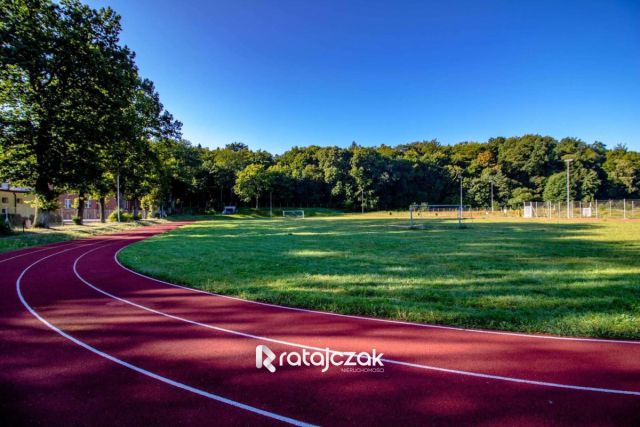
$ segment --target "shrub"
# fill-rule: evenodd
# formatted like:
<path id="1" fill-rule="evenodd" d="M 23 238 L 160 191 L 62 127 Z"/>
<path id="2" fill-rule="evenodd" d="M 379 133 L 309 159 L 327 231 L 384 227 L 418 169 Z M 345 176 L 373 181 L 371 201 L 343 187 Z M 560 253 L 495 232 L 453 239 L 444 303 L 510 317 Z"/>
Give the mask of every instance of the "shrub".
<path id="1" fill-rule="evenodd" d="M 76 225 L 81 225 L 82 223 L 82 219 L 80 217 L 76 216 L 75 216 L 73 217 L 72 218 L 72 222 Z"/>
<path id="2" fill-rule="evenodd" d="M 12 234 L 12 230 L 8 222 L 7 223 L 4 219 L 0 219 L 0 235 L 10 235 Z"/>
<path id="3" fill-rule="evenodd" d="M 123 222 L 130 222 L 134 220 L 133 215 L 125 211 L 121 211 L 120 214 L 120 221 Z M 118 220 L 118 210 L 115 210 L 109 215 L 108 220 L 111 222 L 117 222 Z"/>

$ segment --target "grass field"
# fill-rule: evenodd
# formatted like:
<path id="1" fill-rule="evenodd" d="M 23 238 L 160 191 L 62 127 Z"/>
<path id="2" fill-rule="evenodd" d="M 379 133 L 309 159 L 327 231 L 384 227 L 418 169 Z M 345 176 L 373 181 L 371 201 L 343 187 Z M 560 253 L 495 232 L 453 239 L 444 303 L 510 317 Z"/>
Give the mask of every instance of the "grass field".
<path id="1" fill-rule="evenodd" d="M 106 234 L 146 225 L 156 224 L 165 220 L 157 220 L 153 219 L 126 223 L 111 223 L 89 222 L 82 226 L 72 225 L 57 226 L 46 229 L 33 228 L 25 231 L 16 231 L 15 234 L 8 236 L 0 236 L 0 253 L 32 246 L 42 245 L 62 241 L 85 238 L 102 234 Z"/>
<path id="2" fill-rule="evenodd" d="M 525 220 L 474 220 L 464 229 L 458 229 L 451 220 L 431 219 L 424 230 L 412 230 L 390 226 L 400 222 L 398 214 L 380 214 L 321 217 L 300 220 L 228 218 L 199 222 L 130 246 L 119 255 L 124 264 L 152 276 L 198 288 L 260 301 L 345 313 L 450 325 L 577 336 L 640 338 L 640 222 L 548 222 Z"/>

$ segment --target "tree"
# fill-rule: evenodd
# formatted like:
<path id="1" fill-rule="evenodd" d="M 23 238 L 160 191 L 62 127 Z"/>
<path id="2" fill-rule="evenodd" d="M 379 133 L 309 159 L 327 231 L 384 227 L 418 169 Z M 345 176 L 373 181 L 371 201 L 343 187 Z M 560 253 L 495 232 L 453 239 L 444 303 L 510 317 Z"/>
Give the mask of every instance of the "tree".
<path id="1" fill-rule="evenodd" d="M 131 52 L 117 43 L 120 30 L 119 17 L 110 9 L 94 10 L 74 0 L 65 0 L 58 4 L 45 0 L 39 1 L 18 0 L 4 3 L 0 11 L 0 54 L 0 120 L 3 124 L 0 142 L 5 162 L 0 168 L 0 176 L 34 188 L 39 209 L 36 225 L 47 226 L 51 210 L 55 208 L 57 195 L 65 188 L 78 187 L 82 198 L 87 190 L 85 184 L 98 180 L 102 174 L 98 171 L 92 176 L 88 164 L 97 164 L 102 151 L 111 141 L 108 137 L 109 113 L 123 106 L 121 86 L 126 86 L 133 67 Z"/>
<path id="2" fill-rule="evenodd" d="M 378 207 L 380 195 L 384 186 L 388 180 L 388 176 L 384 176 L 384 159 L 375 149 L 363 147 L 354 147 L 352 153 L 350 175 L 354 182 L 354 187 L 347 193 L 352 206 L 362 206 L 362 208 L 376 209 Z"/>
<path id="3" fill-rule="evenodd" d="M 508 205 L 513 209 L 517 209 L 522 207 L 523 203 L 534 199 L 534 194 L 531 189 L 520 187 L 513 190 L 511 197 L 508 201 Z"/>
<path id="4" fill-rule="evenodd" d="M 498 147 L 498 167 L 510 178 L 519 182 L 521 187 L 529 188 L 535 196 L 541 196 L 544 189 L 544 182 L 541 178 L 546 177 L 559 170 L 561 166 L 555 150 L 558 141 L 550 137 L 537 135 L 523 135 L 525 136 L 508 138 Z"/>
<path id="5" fill-rule="evenodd" d="M 608 192 L 611 197 L 640 197 L 640 153 L 629 151 L 625 146 L 619 145 L 612 150 L 606 153 L 606 159 L 603 165 L 603 168 L 606 174 L 608 183 Z"/>
<path id="6" fill-rule="evenodd" d="M 242 200 L 247 202 L 254 198 L 256 202 L 256 209 L 259 209 L 259 197 L 271 188 L 271 175 L 265 166 L 261 164 L 250 164 L 238 174 L 234 188 L 235 192 Z"/>
<path id="7" fill-rule="evenodd" d="M 544 201 L 557 202 L 562 202 L 567 200 L 567 176 L 566 172 L 561 172 L 551 175 L 547 181 L 544 192 Z M 577 194 L 576 190 L 577 186 L 575 184 L 571 186 L 570 196 L 572 200 L 575 199 Z"/>

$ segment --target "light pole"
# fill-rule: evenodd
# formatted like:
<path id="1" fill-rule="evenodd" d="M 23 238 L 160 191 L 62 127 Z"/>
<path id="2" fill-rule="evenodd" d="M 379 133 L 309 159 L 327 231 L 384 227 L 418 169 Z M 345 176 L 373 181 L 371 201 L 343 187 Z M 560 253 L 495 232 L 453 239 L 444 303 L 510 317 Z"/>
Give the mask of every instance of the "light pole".
<path id="1" fill-rule="evenodd" d="M 118 172 L 117 179 L 117 192 L 116 196 L 117 206 L 117 221 L 120 222 L 120 175 Z"/>
<path id="2" fill-rule="evenodd" d="M 494 185 L 493 181 L 490 182 L 491 186 L 491 211 L 494 212 Z"/>
<path id="3" fill-rule="evenodd" d="M 458 225 L 461 229 L 462 228 L 463 208 L 463 178 L 461 173 L 459 177 L 460 181 L 460 201 L 458 217 Z"/>
<path id="4" fill-rule="evenodd" d="M 566 192 L 567 190 L 567 218 L 571 218 L 570 203 L 571 199 L 570 194 L 570 165 L 573 160 L 574 159 L 565 159 L 566 164 L 567 168 L 566 175 L 567 173 L 567 179 L 566 183 L 567 187 Z"/>

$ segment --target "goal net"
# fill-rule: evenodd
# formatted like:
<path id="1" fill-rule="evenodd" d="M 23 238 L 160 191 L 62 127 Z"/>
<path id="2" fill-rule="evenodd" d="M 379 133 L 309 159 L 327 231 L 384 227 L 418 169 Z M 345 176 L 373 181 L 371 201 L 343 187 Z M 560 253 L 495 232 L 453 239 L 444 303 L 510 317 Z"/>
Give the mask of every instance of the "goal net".
<path id="1" fill-rule="evenodd" d="M 447 204 L 431 204 L 424 203 L 420 204 L 412 204 L 409 208 L 409 228 L 423 228 L 426 224 L 426 220 L 435 218 L 448 219 L 457 221 L 458 226 L 462 226 L 462 223 L 465 218 L 465 214 L 469 213 L 471 209 L 471 205 Z"/>
<path id="2" fill-rule="evenodd" d="M 304 210 L 283 210 L 283 216 L 284 218 L 295 219 L 304 219 Z"/>

